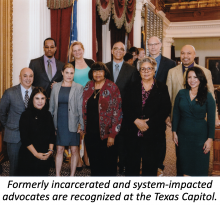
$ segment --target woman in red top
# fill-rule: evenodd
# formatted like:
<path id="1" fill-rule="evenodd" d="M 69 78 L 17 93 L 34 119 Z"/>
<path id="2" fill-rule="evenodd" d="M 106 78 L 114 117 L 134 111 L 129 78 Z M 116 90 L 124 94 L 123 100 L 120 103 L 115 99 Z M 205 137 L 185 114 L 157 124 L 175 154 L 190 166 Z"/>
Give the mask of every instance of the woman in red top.
<path id="1" fill-rule="evenodd" d="M 119 133 L 122 119 L 121 98 L 120 92 L 117 86 L 113 82 L 109 80 L 110 76 L 110 73 L 106 65 L 100 62 L 92 64 L 89 74 L 89 78 L 92 80 L 87 83 L 84 89 L 83 98 L 83 115 L 85 135 L 85 141 L 89 158 L 90 159 L 91 173 L 92 176 L 115 176 L 117 172 L 117 160 L 116 149 L 114 145 L 114 141 L 117 134 Z"/>

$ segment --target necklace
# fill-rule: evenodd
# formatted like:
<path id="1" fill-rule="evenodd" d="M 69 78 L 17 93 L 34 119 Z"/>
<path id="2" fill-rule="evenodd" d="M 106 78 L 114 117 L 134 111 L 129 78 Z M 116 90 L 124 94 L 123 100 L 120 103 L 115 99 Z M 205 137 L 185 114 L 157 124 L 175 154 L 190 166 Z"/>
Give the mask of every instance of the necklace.
<path id="1" fill-rule="evenodd" d="M 96 97 L 100 91 L 101 89 L 96 93 L 96 90 L 94 90 L 94 99 L 96 99 Z"/>
<path id="2" fill-rule="evenodd" d="M 197 95 L 193 95 L 191 92 L 191 89 L 190 91 L 190 95 L 195 98 Z"/>

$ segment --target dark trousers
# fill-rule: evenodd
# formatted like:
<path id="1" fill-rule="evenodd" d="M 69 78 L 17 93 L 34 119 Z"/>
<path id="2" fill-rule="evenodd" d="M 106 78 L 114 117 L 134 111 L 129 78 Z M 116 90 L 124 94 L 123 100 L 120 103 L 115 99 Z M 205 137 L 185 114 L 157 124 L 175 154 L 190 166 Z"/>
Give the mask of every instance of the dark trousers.
<path id="1" fill-rule="evenodd" d="M 90 163 L 91 171 L 91 176 L 116 176 L 117 172 L 117 164 L 116 149 L 115 145 L 111 146 L 112 147 L 107 147 L 107 139 L 101 140 L 99 134 L 86 134 L 85 137 L 85 143 Z"/>
<path id="2" fill-rule="evenodd" d="M 157 176 L 158 162 L 158 157 L 157 152 L 152 151 L 152 147 L 154 147 L 154 144 L 146 144 L 145 139 L 142 137 L 136 137 L 133 139 L 129 141 L 127 150 L 128 152 L 128 156 L 127 160 L 126 173 L 125 171 L 126 176 L 139 176 L 140 174 L 140 170 L 141 158 L 142 160 L 142 176 Z"/>
<path id="3" fill-rule="evenodd" d="M 122 134 L 118 134 L 115 139 L 115 144 L 117 151 L 117 155 L 119 158 L 119 168 L 122 168 L 126 166 L 126 159 L 127 155 L 125 143 L 124 136 L 126 135 Z"/>
<path id="4" fill-rule="evenodd" d="M 17 143 L 8 143 L 7 141 L 7 152 L 9 159 L 10 165 L 9 176 L 18 176 L 18 167 L 19 157 L 19 153 L 21 146 L 21 141 Z"/>
<path id="5" fill-rule="evenodd" d="M 158 168 L 161 168 L 159 169 L 164 170 L 164 166 L 163 163 L 165 159 L 166 153 L 166 137 L 165 140 L 161 143 L 159 148 L 158 148 L 160 151 L 159 155 L 159 159 Z"/>

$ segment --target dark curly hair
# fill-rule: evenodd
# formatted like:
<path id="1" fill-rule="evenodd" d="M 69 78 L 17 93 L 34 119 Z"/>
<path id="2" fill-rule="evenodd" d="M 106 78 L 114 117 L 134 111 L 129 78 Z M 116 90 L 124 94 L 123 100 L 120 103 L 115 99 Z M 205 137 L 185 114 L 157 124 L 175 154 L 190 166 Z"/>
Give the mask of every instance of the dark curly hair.
<path id="1" fill-rule="evenodd" d="M 92 80 L 93 78 L 93 71 L 96 70 L 104 70 L 105 72 L 104 78 L 105 76 L 105 78 L 110 80 L 110 77 L 111 75 L 109 70 L 105 64 L 101 62 L 97 62 L 93 63 L 90 70 L 88 74 L 89 79 Z"/>
<path id="2" fill-rule="evenodd" d="M 197 95 L 196 97 L 197 101 L 196 102 L 200 104 L 202 106 L 205 102 L 207 98 L 208 89 L 207 84 L 207 80 L 205 75 L 203 71 L 203 70 L 198 67 L 194 66 L 196 67 L 192 67 L 187 70 L 185 82 L 185 88 L 190 90 L 191 88 L 189 84 L 188 83 L 188 73 L 191 71 L 195 72 L 195 73 L 197 77 L 200 82 Z"/>
<path id="3" fill-rule="evenodd" d="M 44 88 L 40 87 L 35 87 L 32 91 L 30 98 L 28 102 L 28 109 L 34 109 L 33 100 L 34 96 L 39 93 L 42 93 L 46 98 L 46 102 L 43 108 L 41 109 L 48 110 L 49 108 L 49 103 L 46 91 Z"/>

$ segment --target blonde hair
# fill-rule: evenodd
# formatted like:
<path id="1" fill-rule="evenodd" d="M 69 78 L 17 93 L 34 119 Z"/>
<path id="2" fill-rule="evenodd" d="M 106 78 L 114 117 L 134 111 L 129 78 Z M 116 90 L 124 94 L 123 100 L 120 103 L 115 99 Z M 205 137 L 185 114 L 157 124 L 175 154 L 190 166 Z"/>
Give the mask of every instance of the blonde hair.
<path id="1" fill-rule="evenodd" d="M 83 50 L 84 50 L 84 47 L 82 43 L 78 41 L 76 41 L 72 43 L 69 49 L 69 53 L 68 51 L 69 55 L 69 62 L 73 62 L 74 60 L 73 51 L 73 47 L 76 45 L 80 45 Z"/>
<path id="2" fill-rule="evenodd" d="M 74 66 L 70 63 L 66 63 L 64 67 L 62 69 L 63 72 L 66 68 L 73 68 L 74 70 L 75 72 L 75 70 Z"/>

